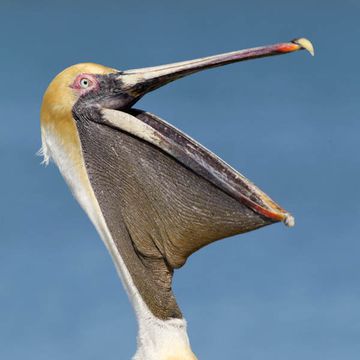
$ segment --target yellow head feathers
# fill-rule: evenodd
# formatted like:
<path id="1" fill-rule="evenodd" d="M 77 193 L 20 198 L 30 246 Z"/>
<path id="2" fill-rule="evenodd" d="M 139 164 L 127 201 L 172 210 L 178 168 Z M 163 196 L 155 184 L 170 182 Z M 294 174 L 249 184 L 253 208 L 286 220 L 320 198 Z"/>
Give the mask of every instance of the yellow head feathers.
<path id="1" fill-rule="evenodd" d="M 45 93 L 43 99 L 41 111 L 41 120 L 42 124 L 53 121 L 53 115 L 58 118 L 59 114 L 70 113 L 79 95 L 70 87 L 71 85 L 79 74 L 98 74 L 103 75 L 116 72 L 116 70 L 98 64 L 90 63 L 81 63 L 67 68 L 57 75 L 50 84 Z"/>
<path id="2" fill-rule="evenodd" d="M 60 143 L 67 147 L 75 148 L 79 148 L 79 142 L 74 120 L 72 116 L 72 109 L 78 99 L 79 95 L 71 86 L 76 78 L 81 74 L 94 74 L 104 75 L 117 72 L 117 70 L 97 64 L 91 63 L 81 63 L 67 68 L 57 75 L 52 81 L 48 87 L 44 95 L 40 115 L 41 123 L 42 145 L 41 153 L 44 155 L 44 162 L 48 163 L 50 155 L 48 149 L 47 142 L 49 139 L 49 133 Z"/>

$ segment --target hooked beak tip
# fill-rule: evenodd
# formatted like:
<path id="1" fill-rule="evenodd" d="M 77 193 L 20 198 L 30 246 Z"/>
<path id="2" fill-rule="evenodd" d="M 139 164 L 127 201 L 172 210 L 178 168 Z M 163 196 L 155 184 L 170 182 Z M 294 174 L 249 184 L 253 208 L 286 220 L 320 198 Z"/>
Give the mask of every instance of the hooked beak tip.
<path id="1" fill-rule="evenodd" d="M 307 50 L 313 57 L 314 55 L 314 49 L 313 45 L 310 40 L 309 40 L 305 38 L 297 38 L 299 39 L 295 39 L 288 43 L 281 44 L 279 45 L 277 50 L 282 53 L 287 53 L 296 51 L 301 50 Z"/>
<path id="2" fill-rule="evenodd" d="M 300 38 L 299 39 L 295 39 L 292 41 L 295 45 L 296 44 L 300 46 L 300 48 L 307 50 L 313 57 L 315 55 L 314 48 L 314 47 L 310 40 L 309 40 L 305 38 Z"/>
<path id="3" fill-rule="evenodd" d="M 292 43 L 299 46 L 299 50 L 301 50 L 302 49 L 308 51 L 313 57 L 315 54 L 314 47 L 310 40 L 309 40 L 305 38 L 300 38 L 292 40 Z"/>

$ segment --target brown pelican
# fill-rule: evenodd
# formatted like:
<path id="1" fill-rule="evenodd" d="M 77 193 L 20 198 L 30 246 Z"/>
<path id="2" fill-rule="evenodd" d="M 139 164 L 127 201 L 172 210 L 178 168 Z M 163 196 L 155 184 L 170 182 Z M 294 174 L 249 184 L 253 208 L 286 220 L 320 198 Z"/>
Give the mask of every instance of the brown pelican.
<path id="1" fill-rule="evenodd" d="M 41 111 L 42 152 L 46 163 L 53 159 L 74 195 L 95 226 L 111 255 L 117 270 L 135 310 L 139 326 L 137 351 L 133 359 L 142 360 L 183 360 L 196 359 L 190 347 L 185 321 L 172 292 L 172 278 L 174 270 L 180 268 L 193 252 L 217 240 L 259 228 L 280 221 L 291 226 L 294 222 L 292 216 L 278 205 L 246 178 L 198 143 L 160 118 L 145 111 L 134 109 L 133 105 L 145 94 L 181 77 L 206 69 L 240 61 L 288 53 L 303 49 L 313 53 L 313 47 L 309 41 L 303 38 L 286 43 L 265 46 L 161 66 L 123 71 L 91 63 L 77 64 L 66 69 L 54 78 L 44 95 Z"/>

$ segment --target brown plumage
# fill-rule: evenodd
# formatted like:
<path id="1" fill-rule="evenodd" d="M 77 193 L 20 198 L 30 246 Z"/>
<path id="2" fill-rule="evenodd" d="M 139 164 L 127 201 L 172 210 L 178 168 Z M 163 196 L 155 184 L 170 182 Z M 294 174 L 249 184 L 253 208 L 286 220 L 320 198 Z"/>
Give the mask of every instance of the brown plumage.
<path id="1" fill-rule="evenodd" d="M 255 229 L 279 221 L 292 225 L 292 217 L 247 179 L 192 139 L 154 115 L 143 111 L 132 109 L 133 105 L 145 94 L 169 82 L 203 69 L 254 58 L 286 53 L 302 49 L 312 50 L 306 39 L 300 39 L 292 42 L 272 45 L 159 67 L 121 72 L 111 68 L 89 63 L 75 65 L 65 70 L 54 79 L 45 93 L 41 113 L 42 148 L 46 162 L 51 157 L 56 163 L 75 196 L 94 224 L 110 253 L 136 311 L 139 323 L 139 347 L 134 359 L 159 360 L 196 359 L 191 350 L 186 332 L 186 324 L 172 292 L 172 277 L 174 269 L 181 267 L 192 253 L 216 240 Z"/>

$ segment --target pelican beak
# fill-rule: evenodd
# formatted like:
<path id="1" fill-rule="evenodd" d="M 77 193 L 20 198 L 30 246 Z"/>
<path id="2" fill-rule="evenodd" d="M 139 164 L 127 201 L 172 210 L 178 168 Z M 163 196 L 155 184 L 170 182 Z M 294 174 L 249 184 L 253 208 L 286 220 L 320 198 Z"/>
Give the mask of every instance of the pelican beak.
<path id="1" fill-rule="evenodd" d="M 122 90 L 129 96 L 128 99 L 131 99 L 131 106 L 145 94 L 171 82 L 186 76 L 200 71 L 233 63 L 243 61 L 259 58 L 284 54 L 294 52 L 300 50 L 306 50 L 312 55 L 314 55 L 314 49 L 312 43 L 308 40 L 304 38 L 300 38 L 286 43 L 281 43 L 231 52 L 192 60 L 153 67 L 129 70 L 120 72 L 118 78 L 122 83 Z M 124 106 L 128 105 L 124 102 Z"/>
<path id="2" fill-rule="evenodd" d="M 313 56 L 314 50 L 310 40 L 302 38 L 285 43 L 281 43 L 243 50 L 192 60 L 154 67 L 145 68 L 118 72 L 113 75 L 118 86 L 111 103 L 103 104 L 103 121 L 113 127 L 130 133 L 158 147 L 176 159 L 181 163 L 228 194 L 270 221 L 282 221 L 289 226 L 294 226 L 294 220 L 292 216 L 273 201 L 269 197 L 243 176 L 199 144 L 181 132 L 153 114 L 130 108 L 145 94 L 177 79 L 204 70 L 232 63 L 264 57 L 284 54 L 306 49 Z"/>

